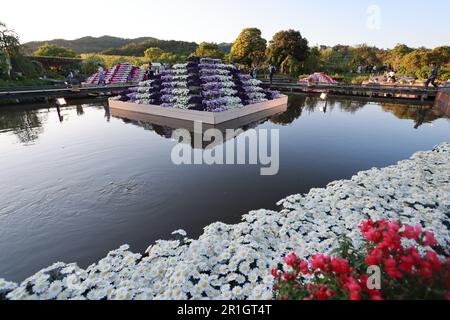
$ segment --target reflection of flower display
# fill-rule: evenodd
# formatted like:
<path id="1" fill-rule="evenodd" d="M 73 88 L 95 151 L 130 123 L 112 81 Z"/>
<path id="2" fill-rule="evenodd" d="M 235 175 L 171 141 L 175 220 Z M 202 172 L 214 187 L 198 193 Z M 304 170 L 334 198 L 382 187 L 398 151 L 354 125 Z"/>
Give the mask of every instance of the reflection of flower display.
<path id="1" fill-rule="evenodd" d="M 165 71 L 153 79 L 140 83 L 135 92 L 128 96 L 122 96 L 118 99 L 123 100 L 128 98 L 130 102 L 159 105 L 167 107 L 216 112 L 243 107 L 247 105 L 275 99 L 280 95 L 276 92 L 268 91 L 263 88 L 262 82 L 242 73 L 233 65 L 225 63 L 219 59 L 193 57 L 186 63 L 174 65 L 172 69 Z"/>

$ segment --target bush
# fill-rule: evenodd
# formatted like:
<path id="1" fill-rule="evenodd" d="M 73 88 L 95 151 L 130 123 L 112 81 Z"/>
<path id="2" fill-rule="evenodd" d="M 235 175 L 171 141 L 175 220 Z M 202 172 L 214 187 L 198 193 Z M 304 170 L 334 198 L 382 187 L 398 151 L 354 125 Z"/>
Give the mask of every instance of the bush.
<path id="1" fill-rule="evenodd" d="M 402 225 L 399 221 L 389 222 L 383 220 L 376 222 L 369 220 L 361 223 L 360 230 L 365 240 L 360 253 L 353 246 L 351 240 L 347 239 L 341 241 L 339 249 L 334 252 L 337 257 L 332 257 L 321 254 L 313 255 L 309 261 L 299 259 L 294 252 L 283 259 L 287 267 L 286 273 L 274 268 L 272 273 L 277 282 L 274 287 L 275 297 L 284 300 L 374 300 L 391 299 L 395 300 L 410 299 L 450 299 L 450 259 L 445 260 L 441 259 L 433 248 L 439 250 L 433 232 L 424 232 L 420 226 Z M 368 270 L 374 270 L 374 278 L 368 276 Z"/>
<path id="2" fill-rule="evenodd" d="M 11 57 L 11 62 L 13 70 L 13 72 L 22 74 L 23 77 L 30 79 L 35 79 L 37 78 L 43 74 L 43 68 L 41 64 L 33 62 L 27 58 L 19 54 L 18 54 L 13 57 Z"/>
<path id="3" fill-rule="evenodd" d="M 350 79 L 350 83 L 356 85 L 361 84 L 365 81 L 366 81 L 370 79 L 370 76 L 366 75 L 359 75 Z"/>
<path id="4" fill-rule="evenodd" d="M 86 75 L 91 75 L 96 73 L 97 72 L 98 64 L 105 65 L 105 61 L 100 56 L 96 55 L 91 55 L 86 58 L 82 63 L 81 68 L 81 72 Z"/>

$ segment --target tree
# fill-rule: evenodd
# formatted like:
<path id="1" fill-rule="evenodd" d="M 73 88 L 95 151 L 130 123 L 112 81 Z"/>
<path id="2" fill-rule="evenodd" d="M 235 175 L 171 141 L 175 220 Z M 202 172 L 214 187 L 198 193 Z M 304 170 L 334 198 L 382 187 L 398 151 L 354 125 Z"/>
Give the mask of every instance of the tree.
<path id="1" fill-rule="evenodd" d="M 19 37 L 14 30 L 7 28 L 7 27 L 4 23 L 0 22 L 0 51 L 6 52 L 9 56 L 12 56 L 18 53 L 20 48 L 20 44 Z"/>
<path id="2" fill-rule="evenodd" d="M 151 61 L 158 61 L 164 52 L 162 49 L 156 47 L 153 47 L 146 49 L 143 56 Z"/>
<path id="3" fill-rule="evenodd" d="M 434 62 L 438 64 L 440 66 L 446 66 L 450 68 L 450 46 L 442 46 L 436 48 L 432 50 L 431 54 L 433 61 Z"/>
<path id="4" fill-rule="evenodd" d="M 232 61 L 243 64 L 248 67 L 250 67 L 254 65 L 258 65 L 263 62 L 265 55 L 267 41 L 261 37 L 261 31 L 256 28 L 245 28 L 240 34 L 237 39 L 234 43 L 231 49 L 231 57 Z"/>
<path id="5" fill-rule="evenodd" d="M 4 23 L 0 22 L 0 77 L 4 76 L 8 78 L 10 77 L 10 73 L 12 68 L 11 62 L 11 58 L 19 54 L 19 50 L 20 46 L 19 38 L 15 31 L 8 28 L 6 26 Z"/>
<path id="6" fill-rule="evenodd" d="M 302 37 L 300 32 L 291 29 L 286 31 L 281 31 L 275 34 L 273 38 L 270 42 L 266 52 L 267 61 L 272 64 L 276 65 L 282 73 L 286 73 L 297 72 L 302 65 L 302 63 L 306 60 L 308 52 L 308 41 Z"/>
<path id="7" fill-rule="evenodd" d="M 195 52 L 194 51 L 193 56 L 200 57 L 206 57 L 219 59 L 223 59 L 225 55 L 224 54 L 224 53 L 220 51 L 220 49 L 218 45 L 214 43 L 202 42 L 197 48 Z"/>
<path id="8" fill-rule="evenodd" d="M 337 73 L 341 72 L 346 73 L 351 71 L 353 67 L 352 62 L 352 49 L 350 46 L 340 45 L 336 45 L 335 47 L 329 48 L 320 51 L 320 64 L 325 72 L 332 73 Z"/>
<path id="9" fill-rule="evenodd" d="M 106 65 L 105 61 L 101 56 L 93 54 L 94 55 L 90 55 L 84 59 L 81 66 L 81 70 L 83 74 L 87 75 L 91 75 L 97 72 L 98 66 L 98 64 L 104 66 Z"/>
<path id="10" fill-rule="evenodd" d="M 306 72 L 316 72 L 321 70 L 323 66 L 322 67 L 321 56 L 321 52 L 319 47 L 313 47 L 308 50 L 308 54 L 304 64 L 304 67 Z"/>
<path id="11" fill-rule="evenodd" d="M 44 44 L 44 45 L 38 48 L 33 54 L 34 56 L 53 57 L 61 57 L 72 58 L 76 58 L 77 56 L 76 52 L 73 50 L 62 47 L 56 45 L 48 44 Z"/>
<path id="12" fill-rule="evenodd" d="M 374 65 L 378 66 L 382 63 L 380 59 L 379 58 L 378 53 L 381 51 L 375 47 L 371 47 L 365 44 L 357 46 L 356 47 L 352 49 L 352 53 L 353 57 L 352 61 L 353 63 L 353 67 L 355 68 L 359 66 L 372 66 Z"/>

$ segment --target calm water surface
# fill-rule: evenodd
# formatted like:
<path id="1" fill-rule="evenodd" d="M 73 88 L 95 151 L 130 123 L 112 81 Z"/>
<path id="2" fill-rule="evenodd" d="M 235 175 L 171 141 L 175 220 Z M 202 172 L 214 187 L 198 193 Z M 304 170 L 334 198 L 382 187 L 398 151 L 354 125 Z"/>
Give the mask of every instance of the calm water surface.
<path id="1" fill-rule="evenodd" d="M 172 231 L 183 227 L 191 237 L 198 237 L 206 225 L 218 221 L 235 224 L 248 211 L 261 208 L 276 209 L 275 203 L 288 195 L 307 192 L 312 188 L 323 187 L 333 180 L 347 178 L 361 170 L 392 165 L 419 150 L 427 150 L 439 143 L 450 139 L 450 121 L 428 107 L 418 107 L 339 100 L 326 102 L 300 96 L 290 97 L 289 109 L 285 113 L 248 124 L 249 128 L 280 129 L 280 172 L 277 176 L 261 177 L 258 166 L 174 166 L 169 158 L 175 142 L 169 138 L 173 129 L 165 126 L 113 117 L 103 101 L 94 101 L 84 105 L 74 105 L 58 110 L 49 106 L 38 108 L 0 108 L 0 276 L 10 280 L 19 281 L 56 261 L 76 262 L 85 267 L 125 243 L 130 244 L 134 252 L 143 252 L 155 239 L 169 239 Z"/>

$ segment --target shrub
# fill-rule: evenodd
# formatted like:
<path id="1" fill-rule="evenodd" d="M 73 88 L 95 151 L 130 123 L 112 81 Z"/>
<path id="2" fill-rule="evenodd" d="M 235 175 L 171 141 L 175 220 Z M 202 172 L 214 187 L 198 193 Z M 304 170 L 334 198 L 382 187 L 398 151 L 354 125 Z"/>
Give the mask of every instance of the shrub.
<path id="1" fill-rule="evenodd" d="M 105 65 L 105 61 L 100 56 L 96 55 L 92 55 L 87 57 L 86 58 L 82 63 L 81 68 L 81 72 L 86 75 L 91 75 L 97 72 L 98 64 Z"/>
<path id="2" fill-rule="evenodd" d="M 289 271 L 283 272 L 275 268 L 272 273 L 277 282 L 274 287 L 275 297 L 284 300 L 342 300 L 423 299 L 450 299 L 450 277 L 450 259 L 445 260 L 441 259 L 433 248 L 439 250 L 433 233 L 424 231 L 418 226 L 402 225 L 399 221 L 389 222 L 382 220 L 376 223 L 369 219 L 361 224 L 360 229 L 365 241 L 361 252 L 356 251 L 350 239 L 342 240 L 338 249 L 333 253 L 336 257 L 320 254 L 315 255 L 308 261 L 299 258 L 293 252 L 283 260 Z M 379 283 L 367 274 L 370 267 L 379 271 Z"/>

